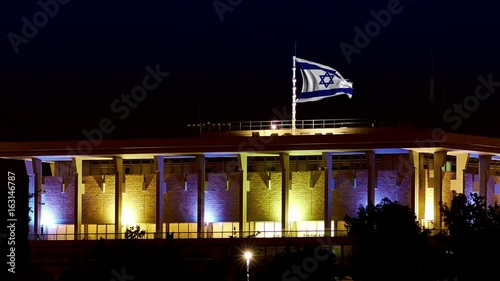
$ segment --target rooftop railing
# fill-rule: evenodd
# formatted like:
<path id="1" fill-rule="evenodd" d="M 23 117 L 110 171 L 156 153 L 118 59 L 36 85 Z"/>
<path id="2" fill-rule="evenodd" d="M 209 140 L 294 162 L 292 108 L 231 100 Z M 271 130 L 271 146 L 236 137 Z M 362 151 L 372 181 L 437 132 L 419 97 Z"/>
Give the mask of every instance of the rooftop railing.
<path id="1" fill-rule="evenodd" d="M 192 124 L 188 124 L 188 127 L 205 131 L 231 131 L 254 130 L 261 130 L 292 129 L 292 120 L 271 120 L 269 121 L 249 121 L 227 122 L 205 122 Z M 361 128 L 376 127 L 380 126 L 379 121 L 372 119 L 311 119 L 307 120 L 296 120 L 295 129 L 318 129 L 341 128 Z"/>

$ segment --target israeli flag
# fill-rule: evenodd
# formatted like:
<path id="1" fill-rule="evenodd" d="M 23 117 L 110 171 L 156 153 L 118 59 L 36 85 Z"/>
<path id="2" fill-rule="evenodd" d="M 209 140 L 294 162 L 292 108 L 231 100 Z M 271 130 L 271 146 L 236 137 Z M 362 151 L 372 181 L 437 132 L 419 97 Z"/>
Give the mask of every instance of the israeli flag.
<path id="1" fill-rule="evenodd" d="M 299 67 L 302 77 L 303 84 L 301 93 L 296 100 L 297 103 L 310 102 L 317 101 L 326 98 L 345 94 L 350 98 L 352 97 L 353 89 L 352 82 L 343 78 L 341 74 L 336 70 L 330 67 L 314 62 L 298 58 L 295 59 L 299 63 Z"/>

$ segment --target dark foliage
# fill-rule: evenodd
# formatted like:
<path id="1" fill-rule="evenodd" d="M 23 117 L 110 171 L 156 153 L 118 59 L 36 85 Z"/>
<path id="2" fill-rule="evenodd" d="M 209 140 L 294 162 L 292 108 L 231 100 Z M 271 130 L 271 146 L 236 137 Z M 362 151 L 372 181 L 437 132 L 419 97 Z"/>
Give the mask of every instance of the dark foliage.
<path id="1" fill-rule="evenodd" d="M 384 198 L 378 205 L 358 208 L 358 217 L 345 216 L 345 219 L 349 234 L 353 237 L 356 245 L 352 260 L 353 270 L 353 279 L 362 281 L 373 280 L 431 280 L 431 276 L 435 274 L 428 263 L 437 254 L 428 243 L 428 231 L 422 229 L 416 220 L 415 214 L 408 206 L 402 205 L 397 202 Z"/>
<path id="2" fill-rule="evenodd" d="M 146 233 L 144 230 L 141 230 L 139 225 L 135 225 L 137 226 L 132 226 L 127 229 L 125 233 L 125 239 L 142 239 L 145 237 Z"/>
<path id="3" fill-rule="evenodd" d="M 488 206 L 483 196 L 471 193 L 468 199 L 464 194 L 456 194 L 453 198 L 450 206 L 443 204 L 441 206 L 441 211 L 443 215 L 443 220 L 449 231 L 449 243 L 448 250 L 454 265 L 451 270 L 458 276 L 458 280 L 488 280 L 490 273 L 487 271 L 479 269 L 494 268 L 500 263 L 500 258 L 498 254 L 500 251 L 500 206 L 497 202 L 493 205 Z"/>

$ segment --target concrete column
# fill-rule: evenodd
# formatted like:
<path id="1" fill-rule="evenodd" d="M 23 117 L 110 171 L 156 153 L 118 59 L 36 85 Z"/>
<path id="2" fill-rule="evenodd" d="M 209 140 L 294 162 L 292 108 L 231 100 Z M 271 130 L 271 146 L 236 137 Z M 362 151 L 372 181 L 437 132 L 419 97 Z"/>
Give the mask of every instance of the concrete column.
<path id="1" fill-rule="evenodd" d="M 421 219 L 425 219 L 426 201 L 426 189 L 427 191 L 426 181 L 427 175 L 425 169 L 425 154 L 423 153 L 419 153 L 418 156 L 418 167 L 417 171 L 418 179 L 418 218 Z"/>
<path id="2" fill-rule="evenodd" d="M 25 163 L 25 167 L 29 181 L 28 188 L 29 188 L 28 193 L 29 194 L 34 194 L 36 189 L 35 188 L 33 165 L 32 160 L 25 160 L 24 163 Z M 34 198 L 30 198 L 29 201 L 29 206 L 33 212 L 33 217 L 29 223 L 30 227 L 29 232 L 31 233 L 35 233 L 35 231 L 31 228 L 34 224 Z M 30 239 L 36 239 L 36 236 L 32 237 L 28 238 Z M 31 216 L 31 212 L 29 215 Z"/>
<path id="3" fill-rule="evenodd" d="M 156 227 L 155 232 L 156 230 L 155 238 L 165 238 L 165 235 L 163 233 L 163 223 L 165 222 L 164 217 L 164 193 L 166 192 L 166 188 L 164 180 L 164 156 L 154 156 L 154 165 L 156 177 L 156 212 L 155 221 Z"/>
<path id="4" fill-rule="evenodd" d="M 443 229 L 442 220 L 440 209 L 440 206 L 442 202 L 442 182 L 443 176 L 442 167 L 445 165 L 447 152 L 445 151 L 438 151 L 434 153 L 434 229 Z"/>
<path id="5" fill-rule="evenodd" d="M 367 151 L 366 153 L 366 157 L 368 169 L 368 185 L 367 204 L 372 206 L 375 205 L 375 189 L 377 186 L 377 173 L 375 163 L 375 152 L 371 151 Z"/>
<path id="6" fill-rule="evenodd" d="M 332 152 L 322 152 L 322 167 L 325 169 L 324 174 L 325 179 L 324 180 L 324 236 L 327 237 L 332 236 L 332 192 L 333 188 L 332 167 Z"/>
<path id="7" fill-rule="evenodd" d="M 122 219 L 123 197 L 123 193 L 125 190 L 124 185 L 125 185 L 123 164 L 123 160 L 121 157 L 115 156 L 113 159 L 115 179 L 115 212 L 114 216 L 115 228 L 115 238 L 118 239 L 123 238 L 122 231 L 123 233 L 122 226 Z"/>
<path id="8" fill-rule="evenodd" d="M 205 234 L 204 228 L 205 198 L 205 191 L 206 185 L 205 156 L 203 155 L 196 155 L 196 166 L 198 170 L 198 181 L 197 188 L 198 192 L 197 201 L 197 238 L 204 238 L 204 232 Z"/>
<path id="9" fill-rule="evenodd" d="M 465 172 L 467 168 L 469 160 L 469 153 L 461 153 L 463 154 L 458 154 L 456 157 L 456 181 L 458 182 L 459 190 L 456 192 L 464 194 L 468 196 L 468 194 L 465 194 Z"/>
<path id="10" fill-rule="evenodd" d="M 42 161 L 37 158 L 32 158 L 32 165 L 34 177 L 34 196 L 33 198 L 34 202 L 34 206 L 33 210 L 34 214 L 34 230 L 35 240 L 41 233 L 41 229 L 42 207 L 42 193 L 44 192 L 44 188 L 42 185 L 43 181 L 42 166 Z"/>
<path id="11" fill-rule="evenodd" d="M 479 155 L 479 166 L 478 170 L 479 182 L 479 195 L 483 197 L 484 197 L 486 204 L 489 205 L 488 191 L 487 188 L 488 177 L 490 166 L 492 156 L 490 155 Z"/>
<path id="12" fill-rule="evenodd" d="M 289 154 L 285 153 L 280 153 L 280 162 L 282 174 L 282 200 L 281 211 L 282 233 L 282 237 L 286 237 L 289 230 L 289 192 L 292 186 L 289 158 Z"/>
<path id="13" fill-rule="evenodd" d="M 247 167 L 247 154 L 241 153 L 237 155 L 238 161 L 238 166 L 241 173 L 240 196 L 240 200 L 239 209 L 240 213 L 239 218 L 239 237 L 245 237 L 251 233 L 249 233 L 248 216 L 248 197 L 249 185 Z"/>
<path id="14" fill-rule="evenodd" d="M 74 194 L 74 218 L 73 222 L 74 226 L 74 240 L 82 240 L 83 238 L 81 233 L 82 217 L 82 195 L 85 193 L 83 181 L 82 161 L 81 157 L 73 157 L 72 160 L 72 164 L 74 168 L 74 189 L 75 187 Z"/>
<path id="15" fill-rule="evenodd" d="M 51 172 L 51 175 L 54 176 L 58 176 L 60 175 L 56 175 L 55 162 L 50 162 L 49 164 Z"/>
<path id="16" fill-rule="evenodd" d="M 409 154 L 409 160 L 410 162 L 408 167 L 407 168 L 411 171 L 407 171 L 411 174 L 411 180 L 410 207 L 417 217 L 417 220 L 421 218 L 418 215 L 418 210 L 419 210 L 418 206 L 419 200 L 419 177 L 418 177 L 420 169 L 419 168 L 419 153 L 415 151 L 410 151 Z"/>

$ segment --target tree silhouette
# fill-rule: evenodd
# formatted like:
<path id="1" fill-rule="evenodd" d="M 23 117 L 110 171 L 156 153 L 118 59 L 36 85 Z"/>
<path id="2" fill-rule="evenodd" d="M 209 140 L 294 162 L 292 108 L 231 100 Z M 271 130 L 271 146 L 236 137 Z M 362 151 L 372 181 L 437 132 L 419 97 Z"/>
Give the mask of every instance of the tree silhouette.
<path id="1" fill-rule="evenodd" d="M 125 234 L 125 238 L 128 239 L 140 239 L 144 238 L 146 233 L 145 232 L 143 229 L 142 232 L 139 225 L 135 225 L 137 226 L 132 226 L 127 229 Z"/>
<path id="2" fill-rule="evenodd" d="M 353 279 L 358 280 L 429 280 L 433 277 L 427 265 L 430 257 L 431 249 L 428 242 L 428 231 L 422 229 L 410 207 L 385 198 L 378 204 L 358 208 L 357 217 L 344 216 L 349 235 L 353 237 L 355 246 L 352 263 L 353 267 Z"/>
<path id="3" fill-rule="evenodd" d="M 441 204 L 440 209 L 443 216 L 443 220 L 449 231 L 449 244 L 448 248 L 451 255 L 452 263 L 456 265 L 453 270 L 457 275 L 459 280 L 479 280 L 488 278 L 488 272 L 484 270 L 474 270 L 482 268 L 493 268 L 500 262 L 500 258 L 496 255 L 500 250 L 500 242 L 498 238 L 500 235 L 500 205 L 496 201 L 494 205 L 488 206 L 484 197 L 474 193 L 470 193 L 469 199 L 463 194 L 459 193 L 454 195 L 450 207 L 446 204 Z"/>

